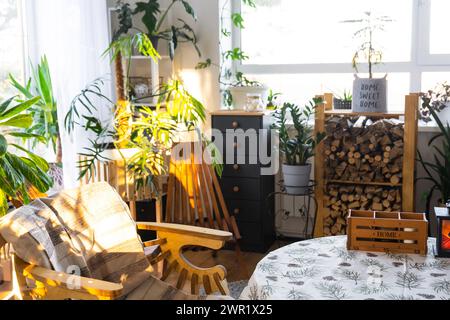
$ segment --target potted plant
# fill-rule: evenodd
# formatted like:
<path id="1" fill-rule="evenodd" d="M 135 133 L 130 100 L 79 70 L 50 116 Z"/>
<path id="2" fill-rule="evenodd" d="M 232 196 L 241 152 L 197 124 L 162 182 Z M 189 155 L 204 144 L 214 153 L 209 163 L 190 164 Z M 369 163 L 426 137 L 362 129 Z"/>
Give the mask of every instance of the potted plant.
<path id="1" fill-rule="evenodd" d="M 47 174 L 49 167 L 48 163 L 42 158 L 22 146 L 7 140 L 8 138 L 35 139 L 40 139 L 45 142 L 44 138 L 32 133 L 20 132 L 12 128 L 25 129 L 31 127 L 33 122 L 33 118 L 31 114 L 25 114 L 23 113 L 36 105 L 40 101 L 41 97 L 36 97 L 24 101 L 19 104 L 14 104 L 15 97 L 14 97 L 0 104 L 0 216 L 6 215 L 8 208 L 8 198 L 28 204 L 30 200 L 28 193 L 30 187 L 36 188 L 39 192 L 44 193 L 53 185 L 53 181 Z"/>
<path id="2" fill-rule="evenodd" d="M 353 99 L 352 108 L 354 112 L 387 112 L 387 75 L 382 78 L 373 78 L 373 69 L 374 65 L 381 64 L 383 55 L 381 50 L 375 48 L 375 33 L 379 31 L 384 31 L 386 23 L 393 22 L 388 16 L 374 16 L 372 12 L 365 12 L 362 19 L 342 21 L 345 23 L 354 23 L 362 26 L 354 34 L 354 38 L 361 39 L 362 42 L 354 54 L 352 61 L 353 68 L 356 72 L 353 88 Z M 362 78 L 357 75 L 359 71 L 358 65 L 361 58 L 367 59 L 369 78 Z"/>
<path id="3" fill-rule="evenodd" d="M 428 145 L 432 152 L 434 152 L 434 162 L 426 161 L 422 153 L 418 150 L 418 160 L 426 173 L 426 177 L 419 178 L 418 180 L 423 180 L 430 181 L 432 185 L 429 192 L 425 195 L 427 196 L 426 205 L 427 210 L 429 213 L 431 209 L 430 205 L 433 194 L 437 191 L 439 192 L 439 205 L 443 207 L 449 198 L 450 200 L 450 126 L 448 122 L 444 125 L 439 116 L 437 111 L 433 107 L 433 100 L 428 100 L 428 98 L 422 98 L 423 103 L 428 106 L 428 109 L 431 116 L 436 122 L 440 130 L 440 133 L 436 135 L 429 141 Z M 437 143 L 441 141 L 440 147 Z"/>
<path id="4" fill-rule="evenodd" d="M 267 96 L 268 88 L 262 84 L 256 81 L 252 81 L 245 77 L 242 72 L 237 72 L 235 81 L 228 83 L 227 94 L 227 99 L 229 104 L 233 106 L 235 110 L 244 110 L 246 106 L 248 97 L 251 96 L 259 96 L 262 100 Z"/>
<path id="5" fill-rule="evenodd" d="M 169 55 L 173 61 L 175 52 L 180 43 L 191 43 L 200 57 L 202 55 L 197 44 L 198 40 L 196 35 L 192 27 L 187 22 L 180 18 L 177 19 L 177 23 L 169 26 L 164 25 L 171 10 L 178 4 L 184 8 L 184 11 L 196 21 L 197 17 L 194 10 L 187 0 L 172 0 L 166 9 L 161 13 L 160 0 L 149 0 L 145 2 L 135 2 L 135 8 L 132 8 L 130 4 L 121 0 L 117 0 L 117 11 L 119 19 L 120 27 L 117 31 L 113 40 L 118 40 L 122 35 L 127 34 L 129 30 L 133 30 L 139 33 L 145 34 L 150 40 L 155 50 L 158 50 L 160 40 L 164 40 L 167 42 Z M 141 30 L 134 26 L 133 19 L 137 15 L 141 15 L 141 21 L 147 30 Z"/>
<path id="6" fill-rule="evenodd" d="M 282 169 L 286 191 L 290 194 L 300 195 L 308 192 L 312 166 L 309 161 L 314 155 L 314 151 L 317 145 L 325 138 L 325 133 L 320 133 L 315 136 L 313 128 L 309 123 L 311 116 L 315 114 L 315 110 L 318 105 L 322 103 L 322 99 L 314 99 L 302 109 L 295 105 L 290 103 L 284 103 L 282 107 L 274 112 L 275 122 L 272 127 L 279 133 L 279 146 L 283 161 Z M 289 116 L 292 118 L 293 126 L 291 132 L 289 123 L 290 121 Z"/>
<path id="7" fill-rule="evenodd" d="M 434 110 L 441 120 L 443 122 L 447 121 L 450 117 L 450 85 L 445 82 L 444 83 L 438 84 L 435 88 L 431 89 L 426 92 L 421 94 L 422 104 L 420 108 L 420 119 L 426 122 L 432 121 L 432 117 L 430 111 L 432 109 Z"/>
<path id="8" fill-rule="evenodd" d="M 277 101 L 278 99 L 282 94 L 283 93 L 277 93 L 270 89 L 269 92 L 267 99 L 267 104 L 266 109 L 269 110 L 275 110 L 278 108 L 278 104 L 279 105 Z"/>
<path id="9" fill-rule="evenodd" d="M 341 96 L 335 96 L 333 99 L 333 108 L 339 110 L 351 110 L 352 108 L 352 95 L 350 91 L 344 90 L 343 95 Z"/>
<path id="10" fill-rule="evenodd" d="M 62 154 L 61 135 L 58 121 L 57 102 L 54 96 L 50 69 L 47 57 L 43 56 L 40 63 L 35 67 L 31 64 L 32 77 L 27 81 L 26 85 L 22 85 L 11 75 L 9 76 L 11 84 L 18 92 L 22 96 L 17 100 L 21 103 L 25 99 L 31 99 L 36 96 L 40 96 L 39 101 L 28 110 L 33 119 L 33 124 L 29 127 L 24 129 L 26 133 L 35 134 L 37 138 L 30 138 L 34 149 L 41 143 L 47 147 L 52 147 L 55 157 L 53 161 L 50 161 L 50 174 L 53 178 L 58 189 L 62 189 L 63 185 Z"/>
<path id="11" fill-rule="evenodd" d="M 231 8 L 232 1 L 228 0 L 223 2 L 220 12 L 220 20 L 221 36 L 219 45 L 220 49 L 220 62 L 214 62 L 210 59 L 197 63 L 196 70 L 204 69 L 215 65 L 219 70 L 219 76 L 218 81 L 221 88 L 223 104 L 227 107 L 239 110 L 244 110 L 247 103 L 247 96 L 260 96 L 263 103 L 267 103 L 268 88 L 259 82 L 248 79 L 242 72 L 236 71 L 234 65 L 249 59 L 249 56 L 239 47 L 230 47 L 223 44 L 230 43 L 232 35 L 231 30 L 232 27 L 240 29 L 244 29 L 244 19 L 242 14 L 233 12 Z M 243 4 L 252 8 L 256 8 L 256 4 L 254 0 L 242 0 Z M 228 26 L 228 21 L 231 21 L 232 25 Z"/>

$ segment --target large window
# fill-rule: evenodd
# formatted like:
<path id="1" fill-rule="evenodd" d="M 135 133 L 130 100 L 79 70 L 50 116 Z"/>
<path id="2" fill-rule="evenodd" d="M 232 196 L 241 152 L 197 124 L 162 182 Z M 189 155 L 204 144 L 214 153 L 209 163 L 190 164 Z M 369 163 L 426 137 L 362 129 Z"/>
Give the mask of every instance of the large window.
<path id="1" fill-rule="evenodd" d="M 1 0 L 0 3 L 0 101 L 16 93 L 11 87 L 8 80 L 8 77 L 10 73 L 22 82 L 24 77 L 24 46 L 23 29 L 21 15 L 21 0 Z"/>
<path id="2" fill-rule="evenodd" d="M 254 0 L 258 8 L 251 8 L 243 4 L 235 6 L 234 10 L 242 12 L 246 23 L 243 30 L 234 30 L 233 39 L 235 47 L 239 45 L 251 58 L 235 66 L 250 77 L 263 82 L 276 91 L 283 92 L 285 100 L 301 103 L 318 93 L 329 92 L 340 94 L 345 90 L 351 90 L 354 71 L 351 64 L 352 57 L 360 42 L 352 36 L 359 26 L 343 21 L 361 18 L 364 12 L 369 11 L 378 16 L 389 16 L 393 21 L 385 25 L 385 30 L 375 35 L 375 42 L 383 51 L 383 64 L 376 66 L 375 70 L 380 76 L 388 72 L 389 88 L 389 110 L 394 111 L 403 109 L 405 94 L 428 89 L 436 85 L 439 81 L 450 80 L 450 42 L 448 38 L 448 14 L 450 7 L 450 0 L 321 0 L 307 1 L 285 0 Z M 367 66 L 362 65 L 360 72 L 367 72 Z"/>

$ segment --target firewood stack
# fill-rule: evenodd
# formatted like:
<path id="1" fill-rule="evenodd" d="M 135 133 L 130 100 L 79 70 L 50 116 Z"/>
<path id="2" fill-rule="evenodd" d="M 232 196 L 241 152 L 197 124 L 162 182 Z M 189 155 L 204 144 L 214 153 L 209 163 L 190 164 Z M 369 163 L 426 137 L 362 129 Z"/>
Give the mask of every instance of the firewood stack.
<path id="1" fill-rule="evenodd" d="M 324 235 L 335 235 L 346 234 L 346 219 L 349 209 L 383 211 L 400 211 L 402 202 L 401 195 L 401 186 L 402 180 L 404 123 L 397 120 L 384 119 L 375 121 L 365 117 L 357 117 L 349 118 L 334 116 L 327 119 L 325 128 L 328 138 L 324 141 L 325 171 L 325 178 L 328 184 L 325 191 L 324 204 L 328 212 L 324 219 Z"/>

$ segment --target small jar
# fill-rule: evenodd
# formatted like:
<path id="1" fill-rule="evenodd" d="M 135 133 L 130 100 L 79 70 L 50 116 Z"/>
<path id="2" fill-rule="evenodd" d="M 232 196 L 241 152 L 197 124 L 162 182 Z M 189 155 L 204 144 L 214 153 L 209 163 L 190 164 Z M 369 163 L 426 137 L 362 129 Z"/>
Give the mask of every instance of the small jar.
<path id="1" fill-rule="evenodd" d="M 247 102 L 245 108 L 246 111 L 249 112 L 262 111 L 264 110 L 264 106 L 261 95 L 259 94 L 248 94 L 247 97 Z"/>

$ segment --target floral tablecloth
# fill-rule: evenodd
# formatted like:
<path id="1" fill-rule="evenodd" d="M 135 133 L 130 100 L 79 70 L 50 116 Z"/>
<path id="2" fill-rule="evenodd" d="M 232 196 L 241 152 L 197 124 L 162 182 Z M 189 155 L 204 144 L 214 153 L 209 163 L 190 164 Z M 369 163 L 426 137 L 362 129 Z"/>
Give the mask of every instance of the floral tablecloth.
<path id="1" fill-rule="evenodd" d="M 248 285 L 241 295 L 240 299 L 247 300 L 352 300 L 380 299 L 387 300 L 409 299 L 450 300 L 450 259 L 435 258 L 435 240 L 430 238 L 428 244 L 429 248 L 427 256 L 353 251 L 347 251 L 346 246 L 347 236 L 322 238 L 295 243 L 272 252 L 259 263 Z"/>

